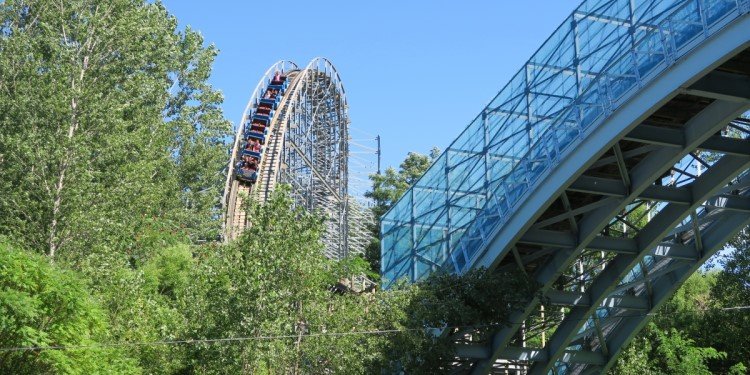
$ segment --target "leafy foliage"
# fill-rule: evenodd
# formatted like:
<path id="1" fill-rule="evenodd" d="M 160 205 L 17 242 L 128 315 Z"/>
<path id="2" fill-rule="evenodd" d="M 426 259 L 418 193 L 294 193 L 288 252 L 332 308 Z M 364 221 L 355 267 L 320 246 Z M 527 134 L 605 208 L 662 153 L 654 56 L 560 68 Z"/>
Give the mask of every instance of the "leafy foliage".
<path id="1" fill-rule="evenodd" d="M 392 371 L 403 370 L 410 374 L 431 374 L 451 372 L 450 364 L 455 356 L 452 336 L 459 332 L 471 332 L 476 339 L 487 338 L 489 334 L 505 324 L 511 312 L 519 308 L 532 297 L 537 286 L 523 274 L 490 272 L 485 269 L 474 269 L 461 276 L 445 273 L 435 273 L 419 284 L 407 286 L 403 285 L 391 293 L 404 293 L 409 297 L 402 301 L 404 312 L 399 321 L 402 332 L 391 337 L 390 351 L 386 351 L 387 357 L 391 359 L 390 367 L 383 363 L 382 368 L 388 368 Z M 490 289 L 494 293 L 486 293 Z"/>
<path id="2" fill-rule="evenodd" d="M 41 257 L 12 248 L 5 242 L 0 242 L 0 348 L 64 346 L 88 346 L 107 339 L 106 315 L 74 272 L 57 270 Z M 0 352 L 0 373 L 11 374 L 67 373 L 72 374 L 139 373 L 139 368 L 121 349 L 83 348 L 78 350 L 12 350 Z"/>
<path id="3" fill-rule="evenodd" d="M 440 154 L 439 149 L 433 148 L 428 156 L 417 153 L 410 152 L 400 165 L 398 171 L 391 167 L 387 168 L 384 174 L 374 174 L 369 176 L 372 183 L 372 190 L 366 192 L 365 196 L 373 200 L 375 204 L 372 208 L 373 213 L 376 218 L 375 226 L 371 230 L 373 234 L 373 240 L 365 250 L 365 258 L 370 262 L 372 271 L 376 273 L 380 273 L 380 219 L 400 198 L 406 191 L 413 184 L 424 174 L 431 164 Z"/>
<path id="4" fill-rule="evenodd" d="M 195 338 L 240 337 L 249 339 L 232 345 L 213 345 L 197 347 L 194 354 L 193 370 L 202 373 L 233 373 L 247 371 L 266 373 L 318 373 L 324 368 L 340 368 L 348 362 L 354 363 L 352 352 L 358 352 L 358 346 L 341 345 L 347 341 L 344 337 L 335 345 L 326 345 L 324 351 L 318 346 L 328 338 L 303 337 L 310 333 L 340 332 L 340 324 L 349 323 L 336 321 L 340 314 L 337 302 L 343 299 L 350 309 L 358 306 L 345 297 L 332 294 L 329 289 L 337 280 L 332 263 L 323 256 L 320 238 L 323 228 L 321 220 L 300 207 L 292 208 L 292 202 L 283 188 L 276 191 L 270 201 L 263 205 L 254 204 L 248 208 L 252 224 L 237 241 L 227 246 L 207 247 L 198 255 L 201 260 L 192 277 L 196 281 L 183 298 Z M 279 339 L 268 339 L 269 336 L 284 336 Z"/>
<path id="5" fill-rule="evenodd" d="M 0 26 L 0 125 L 4 129 L 0 139 L 0 232 L 41 253 L 75 262 L 93 249 L 122 251 L 139 258 L 132 240 L 157 221 L 195 239 L 215 237 L 219 225 L 215 219 L 225 157 L 224 139 L 230 128 L 218 107 L 222 97 L 206 83 L 216 49 L 203 47 L 201 37 L 193 31 L 178 32 L 176 22 L 160 4 L 135 0 L 10 1 L 0 4 Z"/>
<path id="6" fill-rule="evenodd" d="M 294 207 L 283 185 L 265 205 L 250 204 L 251 225 L 235 243 L 224 246 L 204 247 L 198 255 L 199 262 L 190 279 L 194 280 L 181 298 L 190 324 L 190 336 L 197 338 L 244 338 L 230 345 L 207 345 L 195 347 L 190 355 L 191 371 L 202 373 L 232 372 L 289 373 L 368 373 L 403 369 L 410 373 L 433 373 L 445 370 L 452 353 L 452 345 L 447 336 L 437 338 L 433 328 L 475 326 L 485 330 L 503 323 L 512 309 L 531 294 L 533 287 L 527 279 L 518 275 L 489 273 L 484 270 L 473 271 L 462 277 L 439 273 L 419 285 L 404 285 L 397 290 L 372 294 L 332 293 L 332 286 L 352 272 L 352 262 L 334 263 L 323 256 L 320 238 L 323 228 L 319 217 Z M 488 294 L 483 292 L 490 289 L 499 293 Z"/>
<path id="7" fill-rule="evenodd" d="M 433 148 L 429 156 L 416 153 L 410 152 L 405 159 L 400 165 L 398 171 L 391 167 L 387 168 L 384 174 L 374 174 L 369 177 L 373 185 L 372 190 L 366 193 L 367 197 L 373 199 L 375 203 L 373 210 L 377 218 L 381 217 L 403 194 L 406 190 L 420 178 L 429 167 L 432 162 L 439 156 L 440 150 Z"/>
<path id="8" fill-rule="evenodd" d="M 711 374 L 707 361 L 714 359 L 722 359 L 726 357 L 726 353 L 721 352 L 711 347 L 697 347 L 693 340 L 684 337 L 683 333 L 674 328 L 664 330 L 651 323 L 641 336 L 633 342 L 622 357 L 618 359 L 617 366 L 611 373 L 618 374 Z"/>
<path id="9" fill-rule="evenodd" d="M 105 315 L 101 319 L 108 342 L 149 342 L 184 337 L 185 320 L 176 303 L 177 293 L 188 281 L 184 270 L 192 268 L 192 255 L 187 244 L 217 237 L 219 226 L 219 200 L 227 149 L 225 140 L 231 128 L 219 108 L 223 97 L 207 83 L 216 48 L 203 46 L 201 35 L 189 29 L 179 30 L 176 21 L 160 3 L 140 0 L 35 0 L 29 1 L 11 0 L 0 3 L 0 153 L 0 235 L 5 235 L 19 247 L 47 256 L 54 264 L 50 279 L 59 277 L 53 270 L 75 270 L 87 283 Z M 183 368 L 183 350 L 174 347 L 134 345 L 124 350 L 138 369 L 148 373 L 174 373 Z M 86 367 L 53 372 L 97 372 Z"/>
<path id="10" fill-rule="evenodd" d="M 731 373 L 750 366 L 750 307 L 750 252 L 750 227 L 747 227 L 737 236 L 730 243 L 735 250 L 725 255 L 720 261 L 723 270 L 717 274 L 715 284 L 711 291 L 710 296 L 715 306 L 709 310 L 705 317 L 704 332 L 709 335 L 711 345 L 727 353 L 727 359 L 720 361 L 715 361 L 712 366 L 716 371 Z M 742 308 L 725 310 L 723 308 Z"/>
<path id="11" fill-rule="evenodd" d="M 729 304 L 742 301 L 742 297 L 732 301 L 722 298 L 727 295 L 736 298 L 740 295 L 737 282 L 731 268 L 735 261 L 745 258 L 747 253 L 739 250 L 729 255 L 723 262 L 731 267 L 720 270 L 696 274 L 690 277 L 665 306 L 658 311 L 653 320 L 624 351 L 611 374 L 704 374 L 717 373 L 744 374 L 746 370 L 744 351 L 747 347 L 743 342 L 749 331 L 747 326 L 743 326 L 742 322 L 747 319 L 747 314 L 739 310 L 723 310 Z"/>

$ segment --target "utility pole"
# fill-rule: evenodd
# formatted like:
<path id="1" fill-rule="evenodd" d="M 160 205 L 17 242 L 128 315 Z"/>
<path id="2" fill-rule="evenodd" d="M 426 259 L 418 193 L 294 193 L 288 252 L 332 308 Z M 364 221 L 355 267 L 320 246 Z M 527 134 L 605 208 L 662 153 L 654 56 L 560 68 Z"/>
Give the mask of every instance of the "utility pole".
<path id="1" fill-rule="evenodd" d="M 376 150 L 377 158 L 377 174 L 380 175 L 381 173 L 381 138 L 378 134 L 375 139 L 376 139 L 377 143 L 377 152 Z"/>

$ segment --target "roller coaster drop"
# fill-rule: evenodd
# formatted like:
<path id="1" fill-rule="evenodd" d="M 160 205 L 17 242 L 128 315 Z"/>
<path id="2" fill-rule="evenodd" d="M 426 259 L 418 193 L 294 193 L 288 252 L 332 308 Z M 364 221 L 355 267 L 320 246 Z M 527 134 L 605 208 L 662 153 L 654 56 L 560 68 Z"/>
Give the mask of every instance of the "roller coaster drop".
<path id="1" fill-rule="evenodd" d="M 366 245 L 366 224 L 370 219 L 358 203 L 348 194 L 349 122 L 345 92 L 337 71 L 327 59 L 315 58 L 303 70 L 291 61 L 280 61 L 268 69 L 253 92 L 244 112 L 234 140 L 223 198 L 224 212 L 224 239 L 229 240 L 236 238 L 251 223 L 243 207 L 243 201 L 250 198 L 262 203 L 267 200 L 278 183 L 289 184 L 294 202 L 310 211 L 321 212 L 327 219 L 324 237 L 325 255 L 332 259 L 341 259 L 352 253 L 361 253 Z"/>

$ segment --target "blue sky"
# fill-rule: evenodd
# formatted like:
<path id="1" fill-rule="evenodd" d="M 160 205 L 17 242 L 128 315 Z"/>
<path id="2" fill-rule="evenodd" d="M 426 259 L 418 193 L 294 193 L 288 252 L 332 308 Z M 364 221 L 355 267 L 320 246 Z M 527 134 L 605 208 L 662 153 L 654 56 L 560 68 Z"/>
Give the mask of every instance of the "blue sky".
<path id="1" fill-rule="evenodd" d="M 580 0 L 468 1 L 460 5 L 455 1 L 296 1 L 274 2 L 214 0 L 209 1 L 164 0 L 164 4 L 178 19 L 181 26 L 189 26 L 201 32 L 207 42 L 216 45 L 220 51 L 215 63 L 211 83 L 225 95 L 224 112 L 235 124 L 241 116 L 252 89 L 269 66 L 280 59 L 291 60 L 302 66 L 318 55 L 329 58 L 339 71 L 347 93 L 353 138 L 360 139 L 379 134 L 382 138 L 383 166 L 397 166 L 410 151 L 426 153 L 434 146 L 443 148 L 455 138 L 578 4 Z"/>

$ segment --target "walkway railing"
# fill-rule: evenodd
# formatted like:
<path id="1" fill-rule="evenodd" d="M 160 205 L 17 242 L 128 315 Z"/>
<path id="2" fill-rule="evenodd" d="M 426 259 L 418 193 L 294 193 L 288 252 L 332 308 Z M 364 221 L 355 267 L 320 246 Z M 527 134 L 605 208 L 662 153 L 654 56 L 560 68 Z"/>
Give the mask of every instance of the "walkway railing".
<path id="1" fill-rule="evenodd" d="M 522 68 L 433 164 L 425 174 L 382 218 L 382 271 L 385 287 L 402 277 L 414 282 L 441 268 L 460 273 L 468 270 L 501 225 L 513 215 L 518 204 L 564 156 L 632 95 L 702 41 L 733 20 L 750 11 L 750 0 L 586 0 L 572 13 Z"/>

